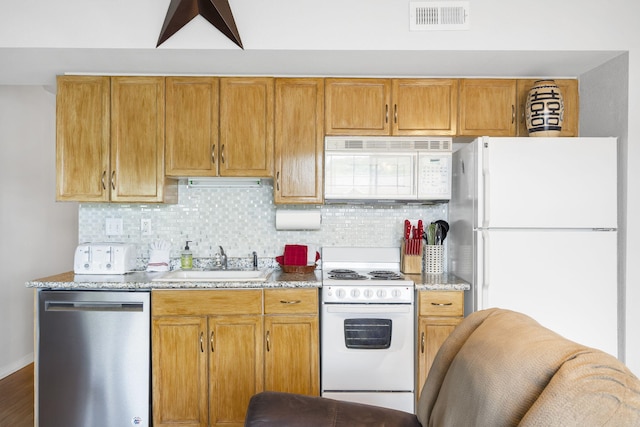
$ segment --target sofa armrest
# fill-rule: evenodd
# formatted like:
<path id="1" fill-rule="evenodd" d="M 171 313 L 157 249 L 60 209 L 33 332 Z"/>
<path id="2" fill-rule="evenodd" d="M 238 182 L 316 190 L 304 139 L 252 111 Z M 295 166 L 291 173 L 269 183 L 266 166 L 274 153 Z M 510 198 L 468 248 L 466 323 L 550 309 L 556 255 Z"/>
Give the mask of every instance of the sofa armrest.
<path id="1" fill-rule="evenodd" d="M 296 394 L 276 392 L 262 392 L 253 396 L 250 401 L 245 422 L 245 427 L 336 427 L 383 426 L 406 427 L 421 427 L 415 415 L 391 409 L 375 406 Z"/>

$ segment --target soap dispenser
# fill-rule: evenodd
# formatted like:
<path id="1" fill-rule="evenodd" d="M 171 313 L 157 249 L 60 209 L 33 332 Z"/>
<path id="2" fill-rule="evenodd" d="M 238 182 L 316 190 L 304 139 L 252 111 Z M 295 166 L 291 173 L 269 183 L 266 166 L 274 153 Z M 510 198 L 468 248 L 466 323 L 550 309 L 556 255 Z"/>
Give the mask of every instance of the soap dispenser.
<path id="1" fill-rule="evenodd" d="M 181 269 L 184 270 L 188 270 L 192 269 L 193 263 L 193 257 L 188 244 L 192 241 L 186 241 L 185 247 L 181 254 Z"/>

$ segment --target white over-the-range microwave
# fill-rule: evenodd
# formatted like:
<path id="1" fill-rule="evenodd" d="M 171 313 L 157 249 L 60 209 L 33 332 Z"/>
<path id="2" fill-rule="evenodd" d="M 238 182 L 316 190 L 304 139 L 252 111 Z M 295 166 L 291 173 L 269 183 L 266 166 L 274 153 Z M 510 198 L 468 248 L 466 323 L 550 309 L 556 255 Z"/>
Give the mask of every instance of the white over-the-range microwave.
<path id="1" fill-rule="evenodd" d="M 325 160 L 324 195 L 326 203 L 365 202 L 425 202 L 448 201 L 451 195 L 452 137 L 403 137 L 397 136 L 381 137 L 327 136 L 325 140 Z"/>

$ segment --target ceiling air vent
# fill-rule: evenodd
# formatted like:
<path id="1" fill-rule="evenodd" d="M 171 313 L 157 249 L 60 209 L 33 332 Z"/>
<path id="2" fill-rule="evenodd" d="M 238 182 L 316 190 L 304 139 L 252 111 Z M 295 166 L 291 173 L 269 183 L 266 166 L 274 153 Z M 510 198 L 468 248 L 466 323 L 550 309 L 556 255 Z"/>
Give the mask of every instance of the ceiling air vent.
<path id="1" fill-rule="evenodd" d="M 410 31 L 447 30 L 469 30 L 469 1 L 430 1 L 428 2 L 410 2 Z"/>

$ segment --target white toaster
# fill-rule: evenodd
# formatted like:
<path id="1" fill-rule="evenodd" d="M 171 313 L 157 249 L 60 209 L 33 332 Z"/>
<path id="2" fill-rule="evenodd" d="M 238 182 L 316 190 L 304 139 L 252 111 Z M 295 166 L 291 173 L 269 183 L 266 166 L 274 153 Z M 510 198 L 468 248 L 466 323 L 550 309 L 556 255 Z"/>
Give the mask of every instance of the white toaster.
<path id="1" fill-rule="evenodd" d="M 81 243 L 77 248 L 75 252 L 74 263 L 74 274 L 124 274 L 134 270 L 136 266 L 136 246 L 133 244 L 121 243 Z"/>

